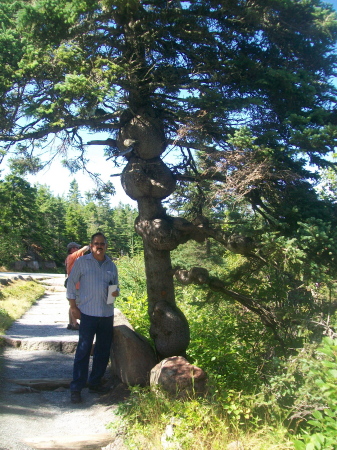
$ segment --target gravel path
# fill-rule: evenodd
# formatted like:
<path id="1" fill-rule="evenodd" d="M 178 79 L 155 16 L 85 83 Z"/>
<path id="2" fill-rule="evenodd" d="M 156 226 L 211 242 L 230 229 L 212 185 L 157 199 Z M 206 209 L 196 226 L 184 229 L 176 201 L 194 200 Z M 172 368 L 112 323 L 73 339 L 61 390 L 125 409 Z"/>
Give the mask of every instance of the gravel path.
<path id="1" fill-rule="evenodd" d="M 124 448 L 121 439 L 113 436 L 106 425 L 116 420 L 115 412 L 118 404 L 127 397 L 128 392 L 124 385 L 117 383 L 115 387 L 107 369 L 106 380 L 112 386 L 111 392 L 103 396 L 89 393 L 87 389 L 82 390 L 83 403 L 74 405 L 70 403 L 70 393 L 67 381 L 71 379 L 74 354 L 70 353 L 76 344 L 79 332 L 67 330 L 68 316 L 68 304 L 63 286 L 64 277 L 42 280 L 48 287 L 46 294 L 19 320 L 15 322 L 6 335 L 6 340 L 13 344 L 21 343 L 21 347 L 4 346 L 0 351 L 0 450 L 63 449 L 99 449 L 103 448 L 120 450 Z M 44 379 L 63 380 L 63 386 L 56 389 L 32 388 L 25 383 L 19 384 L 22 379 L 29 380 Z"/>

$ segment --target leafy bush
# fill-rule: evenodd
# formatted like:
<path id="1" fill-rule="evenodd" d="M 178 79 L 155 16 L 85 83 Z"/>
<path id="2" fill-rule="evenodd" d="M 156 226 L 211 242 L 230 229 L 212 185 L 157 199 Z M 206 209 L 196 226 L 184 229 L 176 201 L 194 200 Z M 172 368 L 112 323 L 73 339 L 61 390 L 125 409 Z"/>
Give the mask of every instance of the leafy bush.
<path id="1" fill-rule="evenodd" d="M 187 351 L 189 359 L 195 364 L 205 369 L 211 378 L 216 382 L 217 390 L 242 389 L 246 392 L 253 392 L 262 381 L 261 371 L 267 364 L 265 359 L 268 355 L 273 341 L 271 333 L 267 331 L 251 312 L 241 306 L 230 301 L 219 301 L 216 294 L 207 296 L 206 291 L 199 287 L 190 286 L 177 289 L 179 293 L 177 302 L 189 321 L 191 337 L 191 342 Z"/>
<path id="2" fill-rule="evenodd" d="M 150 325 L 147 307 L 146 282 L 145 275 L 144 260 L 142 255 L 138 255 L 132 258 L 124 256 L 116 262 L 118 268 L 119 278 L 120 296 L 116 298 L 115 306 L 123 312 L 130 322 L 134 329 L 145 337 L 149 338 L 149 329 Z"/>
<path id="3" fill-rule="evenodd" d="M 306 421 L 304 430 L 294 442 L 296 450 L 332 450 L 336 449 L 337 435 L 337 339 L 325 337 L 315 353 L 315 358 L 311 359 L 304 385 L 301 390 L 301 397 L 308 401 L 305 412 L 309 415 L 310 419 Z M 296 401 L 295 406 L 299 406 L 299 401 Z"/>

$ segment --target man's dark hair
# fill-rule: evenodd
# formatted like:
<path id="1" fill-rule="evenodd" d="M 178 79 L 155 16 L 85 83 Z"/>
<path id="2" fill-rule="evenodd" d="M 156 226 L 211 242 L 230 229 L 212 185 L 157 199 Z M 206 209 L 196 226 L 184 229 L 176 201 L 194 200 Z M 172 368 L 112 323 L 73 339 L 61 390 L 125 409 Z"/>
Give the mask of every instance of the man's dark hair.
<path id="1" fill-rule="evenodd" d="M 98 232 L 94 234 L 91 237 L 91 243 L 93 243 L 93 241 L 94 241 L 96 237 L 100 236 L 101 238 L 102 236 L 105 241 L 105 244 L 107 244 L 107 240 L 105 236 L 102 232 Z"/>

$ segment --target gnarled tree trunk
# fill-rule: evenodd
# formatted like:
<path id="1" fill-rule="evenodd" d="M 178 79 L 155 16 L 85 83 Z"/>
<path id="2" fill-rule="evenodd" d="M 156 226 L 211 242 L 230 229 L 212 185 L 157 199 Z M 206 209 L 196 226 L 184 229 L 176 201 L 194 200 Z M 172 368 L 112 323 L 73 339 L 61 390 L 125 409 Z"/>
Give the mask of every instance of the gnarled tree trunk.
<path id="1" fill-rule="evenodd" d="M 175 300 L 173 280 L 173 273 L 170 256 L 170 251 L 178 245 L 172 233 L 173 226 L 172 221 L 166 214 L 165 210 L 160 202 L 175 190 L 175 180 L 170 170 L 163 162 L 159 156 L 165 149 L 165 139 L 160 126 L 160 122 L 149 117 L 144 113 L 133 118 L 125 124 L 120 133 L 118 142 L 122 152 L 132 142 L 132 152 L 127 155 L 128 161 L 122 175 L 122 185 L 127 195 L 138 202 L 139 216 L 136 223 L 136 231 L 143 237 L 149 309 L 149 314 L 151 323 L 150 334 L 154 341 L 157 352 L 160 357 L 184 355 L 189 343 L 189 327 L 186 318 L 176 305 Z"/>

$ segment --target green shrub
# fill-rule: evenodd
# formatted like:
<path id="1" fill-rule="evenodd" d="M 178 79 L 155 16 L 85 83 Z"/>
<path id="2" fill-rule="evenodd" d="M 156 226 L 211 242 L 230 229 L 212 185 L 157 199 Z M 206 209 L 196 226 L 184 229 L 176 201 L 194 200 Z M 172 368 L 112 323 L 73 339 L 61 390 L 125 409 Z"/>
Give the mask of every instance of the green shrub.
<path id="1" fill-rule="evenodd" d="M 218 298 L 216 294 L 207 295 L 207 290 L 197 286 L 188 286 L 186 287 L 178 287 L 177 303 L 187 317 L 190 327 L 191 341 L 187 350 L 187 354 L 191 362 L 204 369 L 216 384 L 216 391 L 237 390 L 252 394 L 263 382 L 263 374 L 272 363 L 273 346 L 275 345 L 272 334 L 265 328 L 253 313 L 240 305 L 233 302 Z"/>
<path id="2" fill-rule="evenodd" d="M 296 450 L 332 450 L 336 449 L 337 443 L 337 339 L 325 337 L 315 353 L 315 357 L 311 361 L 304 385 L 301 390 L 302 396 L 306 401 L 306 412 L 309 416 L 304 430 L 294 442 Z M 298 401 L 294 405 L 296 406 L 300 405 Z"/>
<path id="3" fill-rule="evenodd" d="M 124 256 L 117 261 L 117 263 L 119 278 L 120 296 L 115 300 L 115 306 L 122 311 L 136 331 L 149 339 L 149 331 L 150 323 L 148 313 L 148 307 L 146 291 L 146 280 L 145 275 L 144 260 L 142 255 L 138 255 L 132 258 Z"/>

